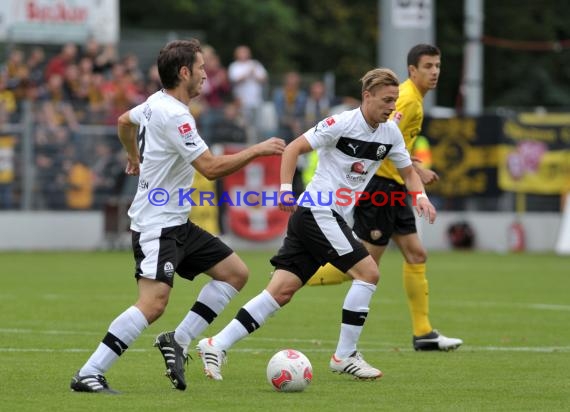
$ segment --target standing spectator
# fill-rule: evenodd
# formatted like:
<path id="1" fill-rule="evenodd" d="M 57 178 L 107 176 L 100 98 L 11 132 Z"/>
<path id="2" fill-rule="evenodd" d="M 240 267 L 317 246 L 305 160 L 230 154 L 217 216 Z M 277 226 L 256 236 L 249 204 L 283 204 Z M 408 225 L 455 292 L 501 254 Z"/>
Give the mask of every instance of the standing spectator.
<path id="1" fill-rule="evenodd" d="M 316 124 L 316 122 L 328 116 L 332 103 L 331 98 L 326 93 L 326 89 L 325 85 L 320 79 L 310 84 L 308 97 L 306 103 L 304 114 L 305 114 L 304 121 L 304 129 L 307 129 Z"/>
<path id="2" fill-rule="evenodd" d="M 209 108 L 216 109 L 221 109 L 223 105 L 227 102 L 231 91 L 231 86 L 226 68 L 223 66 L 219 57 L 215 50 L 210 46 L 206 46 L 204 49 L 205 70 L 207 75 L 207 79 L 204 84 L 204 89 L 203 96 L 207 103 Z"/>
<path id="3" fill-rule="evenodd" d="M 14 151 L 16 143 L 15 137 L 7 135 L 0 135 L 0 210 L 5 209 L 9 209 L 13 207 L 13 186 L 15 174 L 14 167 Z"/>
<path id="4" fill-rule="evenodd" d="M 91 171 L 80 155 L 66 160 L 64 169 L 67 169 L 66 202 L 67 208 L 75 210 L 83 210 L 90 209 L 93 204 L 93 180 Z"/>
<path id="5" fill-rule="evenodd" d="M 146 97 L 151 95 L 162 88 L 162 84 L 160 78 L 157 65 L 153 63 L 149 68 L 147 72 L 147 79 L 145 83 L 145 88 L 144 93 Z"/>
<path id="6" fill-rule="evenodd" d="M 274 93 L 273 100 L 277 116 L 278 126 L 278 130 L 277 134 L 288 143 L 301 134 L 303 129 L 304 114 L 307 96 L 306 92 L 301 89 L 301 78 L 298 72 L 294 71 L 290 71 L 285 74 L 282 86 L 276 89 Z M 299 162 L 292 180 L 294 194 L 298 197 L 304 190 L 304 186 Z"/>
<path id="7" fill-rule="evenodd" d="M 226 68 L 222 65 L 219 57 L 214 49 L 210 46 L 204 46 L 203 51 L 207 78 L 204 84 L 202 97 L 205 104 L 204 111 L 201 116 L 201 134 L 206 142 L 210 143 L 211 139 L 215 138 L 212 133 L 212 127 L 224 116 L 223 112 L 223 108 L 231 92 L 231 87 Z"/>
<path id="8" fill-rule="evenodd" d="M 268 79 L 267 71 L 259 61 L 252 59 L 251 51 L 249 47 L 244 45 L 240 45 L 235 50 L 234 54 L 235 60 L 229 65 L 228 72 L 229 79 L 232 85 L 234 97 L 238 100 L 245 118 L 249 126 L 255 126 L 257 113 L 263 102 L 263 88 Z M 257 137 L 254 129 L 252 129 L 253 138 Z"/>
<path id="9" fill-rule="evenodd" d="M 17 102 L 16 97 L 12 90 L 8 89 L 6 80 L 7 76 L 5 72 L 0 72 L 0 124 L 6 123 L 10 121 L 17 108 Z"/>
<path id="10" fill-rule="evenodd" d="M 285 74 L 282 86 L 276 89 L 273 99 L 278 119 L 278 135 L 288 142 L 292 141 L 296 136 L 300 135 L 303 128 L 303 122 L 307 95 L 305 91 L 301 89 L 301 78 L 298 72 L 290 71 Z"/>

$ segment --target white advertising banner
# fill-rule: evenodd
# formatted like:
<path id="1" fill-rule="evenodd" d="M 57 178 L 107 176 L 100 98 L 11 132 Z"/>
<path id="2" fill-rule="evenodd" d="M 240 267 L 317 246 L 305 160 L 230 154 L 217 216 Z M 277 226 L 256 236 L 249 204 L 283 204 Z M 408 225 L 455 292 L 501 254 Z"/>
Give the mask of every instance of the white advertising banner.
<path id="1" fill-rule="evenodd" d="M 119 39 L 119 0 L 0 0 L 0 41 L 19 43 L 35 43 L 58 44 L 69 42 L 82 42 L 91 37 L 102 43 L 117 43 Z"/>

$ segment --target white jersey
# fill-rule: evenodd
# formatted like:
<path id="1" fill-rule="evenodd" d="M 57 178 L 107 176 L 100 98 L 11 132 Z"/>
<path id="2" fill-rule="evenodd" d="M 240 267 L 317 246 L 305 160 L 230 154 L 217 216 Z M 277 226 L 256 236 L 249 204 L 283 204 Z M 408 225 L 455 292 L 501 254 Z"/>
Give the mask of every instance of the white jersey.
<path id="1" fill-rule="evenodd" d="M 390 120 L 381 124 L 374 130 L 368 125 L 360 109 L 356 108 L 327 118 L 308 131 L 304 135 L 313 149 L 317 150 L 319 160 L 314 176 L 304 192 L 299 197 L 297 203 L 301 206 L 315 208 L 330 208 L 339 213 L 352 228 L 353 222 L 352 211 L 354 207 L 355 192 L 363 192 L 384 158 L 388 157 L 398 169 L 412 165 L 409 153 L 406 149 L 403 137 L 396 123 Z M 349 195 L 353 201 L 348 200 Z"/>
<path id="2" fill-rule="evenodd" d="M 192 205 L 185 196 L 192 185 L 195 171 L 191 163 L 209 148 L 198 134 L 195 120 L 189 111 L 188 106 L 162 90 L 153 94 L 143 103 L 130 110 L 130 118 L 132 122 L 139 125 L 138 141 L 141 159 L 138 189 L 128 213 L 131 220 L 131 229 L 138 232 L 179 225 L 186 222 Z"/>

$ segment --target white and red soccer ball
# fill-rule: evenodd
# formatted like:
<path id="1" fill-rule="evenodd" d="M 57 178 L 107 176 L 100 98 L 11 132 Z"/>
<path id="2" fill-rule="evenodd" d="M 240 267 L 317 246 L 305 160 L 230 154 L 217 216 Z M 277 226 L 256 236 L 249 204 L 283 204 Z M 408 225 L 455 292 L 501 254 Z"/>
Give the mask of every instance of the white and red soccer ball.
<path id="1" fill-rule="evenodd" d="M 301 392 L 309 385 L 313 378 L 312 366 L 308 358 L 300 351 L 292 349 L 285 349 L 276 353 L 270 360 L 267 366 L 267 377 L 268 381 L 275 390 L 281 392 Z"/>

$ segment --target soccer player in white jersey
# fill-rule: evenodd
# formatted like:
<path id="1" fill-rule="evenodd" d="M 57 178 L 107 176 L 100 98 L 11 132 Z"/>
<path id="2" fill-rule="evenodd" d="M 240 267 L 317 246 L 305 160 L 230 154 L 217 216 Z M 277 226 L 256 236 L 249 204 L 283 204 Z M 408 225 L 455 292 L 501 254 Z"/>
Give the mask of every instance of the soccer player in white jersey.
<path id="1" fill-rule="evenodd" d="M 107 383 L 104 374 L 146 328 L 161 316 L 168 302 L 175 272 L 185 279 L 192 280 L 200 273 L 205 273 L 213 279 L 201 289 L 196 301 L 175 331 L 159 334 L 155 344 L 163 355 L 167 370 L 167 375 L 176 389 L 182 390 L 186 388 L 184 369 L 189 343 L 207 327 L 246 283 L 249 271 L 243 261 L 222 241 L 188 220 L 191 203 L 185 196 L 192 184 L 195 169 L 209 179 L 214 179 L 230 174 L 243 167 L 256 157 L 281 154 L 286 146 L 282 139 L 272 138 L 232 155 L 213 156 L 196 129 L 196 123 L 188 108 L 191 99 L 199 95 L 206 76 L 200 43 L 196 39 L 172 41 L 161 49 L 157 60 L 158 70 L 164 88 L 149 97 L 146 102 L 121 115 L 118 120 L 118 136 L 128 155 L 126 174 L 139 176 L 138 189 L 129 212 L 131 225 L 138 291 L 138 301 L 114 319 L 96 350 L 72 379 L 70 386 L 73 391 L 116 393 Z"/>
<path id="2" fill-rule="evenodd" d="M 275 312 L 290 301 L 295 292 L 300 289 L 322 264 L 329 262 L 354 279 L 343 303 L 339 342 L 329 364 L 332 372 L 347 373 L 359 379 L 375 379 L 382 376 L 382 372 L 365 361 L 356 347 L 369 310 L 369 304 L 379 279 L 378 267 L 361 242 L 356 239 L 351 229 L 354 201 L 345 201 L 346 194 L 363 191 L 383 159 L 388 158 L 396 165 L 410 192 L 418 193 L 415 199 L 416 211 L 433 223 L 437 213 L 425 194 L 421 180 L 414 168 L 397 125 L 388 118 L 395 108 L 399 83 L 394 73 L 386 68 L 377 68 L 366 73 L 362 79 L 362 103 L 360 107 L 325 119 L 289 144 L 282 155 L 281 176 L 280 209 L 292 212 L 283 244 L 271 261 L 275 268 L 274 274 L 265 289 L 241 308 L 234 319 L 220 333 L 198 342 L 198 350 L 203 360 L 206 376 L 216 380 L 222 380 L 221 367 L 226 351 L 236 342 L 256 330 Z M 312 150 L 318 150 L 319 161 L 314 177 L 296 202 L 291 193 L 291 184 L 298 157 Z M 338 190 L 342 190 L 342 199 L 333 199 Z"/>

